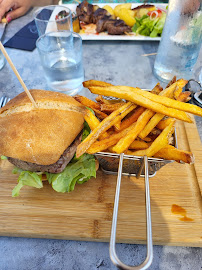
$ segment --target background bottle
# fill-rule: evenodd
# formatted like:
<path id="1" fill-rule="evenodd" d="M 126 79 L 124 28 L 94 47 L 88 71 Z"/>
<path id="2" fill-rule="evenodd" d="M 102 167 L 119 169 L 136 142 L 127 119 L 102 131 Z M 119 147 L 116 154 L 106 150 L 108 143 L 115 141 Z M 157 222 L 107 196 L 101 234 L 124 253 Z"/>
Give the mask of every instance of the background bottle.
<path id="1" fill-rule="evenodd" d="M 192 78 L 193 74 L 193 68 L 197 60 L 199 53 L 201 45 L 202 35 L 202 21 L 201 0 L 169 0 L 169 6 L 167 16 L 157 54 L 154 65 L 154 74 L 158 79 L 166 82 L 171 80 L 175 74 L 178 78 L 183 77 L 184 79 L 188 79 Z"/>

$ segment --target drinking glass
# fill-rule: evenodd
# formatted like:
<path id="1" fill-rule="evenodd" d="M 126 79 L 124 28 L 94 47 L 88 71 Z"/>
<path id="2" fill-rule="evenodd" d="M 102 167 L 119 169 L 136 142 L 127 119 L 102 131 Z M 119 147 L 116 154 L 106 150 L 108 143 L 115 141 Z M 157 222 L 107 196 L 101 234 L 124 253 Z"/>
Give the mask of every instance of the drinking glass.
<path id="1" fill-rule="evenodd" d="M 37 9 L 34 14 L 34 18 L 38 32 L 39 36 L 40 36 L 46 33 L 51 32 L 63 30 L 68 30 L 72 31 L 73 30 L 72 25 L 72 19 L 71 10 L 68 8 L 64 6 L 56 5 L 52 5 L 43 7 Z"/>
<path id="2" fill-rule="evenodd" d="M 71 95 L 78 93 L 82 88 L 82 83 L 84 80 L 84 74 L 82 56 L 82 40 L 79 34 L 75 33 L 71 31 L 58 31 L 45 34 L 38 38 L 36 44 L 47 81 L 49 86 L 52 90 L 59 91 Z"/>
<path id="3" fill-rule="evenodd" d="M 169 0 L 169 6 L 167 16 L 158 50 L 154 65 L 154 73 L 157 78 L 161 80 L 166 82 L 170 81 L 175 74 L 179 78 L 181 77 L 185 79 L 191 79 L 193 75 L 193 69 L 198 57 L 201 45 L 202 35 L 202 19 L 201 0 Z"/>

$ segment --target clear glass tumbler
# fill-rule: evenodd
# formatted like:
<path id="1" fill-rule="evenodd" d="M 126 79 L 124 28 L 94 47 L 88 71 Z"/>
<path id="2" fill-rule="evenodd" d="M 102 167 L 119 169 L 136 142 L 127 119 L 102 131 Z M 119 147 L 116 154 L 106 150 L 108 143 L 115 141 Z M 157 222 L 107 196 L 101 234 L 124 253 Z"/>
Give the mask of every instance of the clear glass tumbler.
<path id="1" fill-rule="evenodd" d="M 82 56 L 82 40 L 80 36 L 76 33 L 69 31 L 58 31 L 56 32 L 52 32 L 45 34 L 38 39 L 36 43 L 37 48 L 39 53 L 45 76 L 47 80 L 49 87 L 53 90 L 62 92 L 71 95 L 78 93 L 82 88 L 82 83 L 84 80 L 84 74 Z"/>
<path id="2" fill-rule="evenodd" d="M 201 0 L 169 0 L 169 6 L 167 16 L 164 28 L 158 50 L 154 65 L 154 73 L 156 77 L 160 80 L 167 82 L 171 80 L 175 74 L 178 78 L 182 77 L 185 79 L 191 79 L 193 76 L 193 69 L 198 57 L 201 45 L 202 37 L 202 19 Z"/>
<path id="3" fill-rule="evenodd" d="M 63 30 L 68 30 L 73 31 L 72 24 L 72 17 L 71 10 L 68 8 L 64 6 L 56 5 L 51 5 L 49 6 L 41 7 L 36 10 L 34 14 L 34 18 L 38 32 L 39 36 L 40 36 L 46 33 L 51 32 Z"/>

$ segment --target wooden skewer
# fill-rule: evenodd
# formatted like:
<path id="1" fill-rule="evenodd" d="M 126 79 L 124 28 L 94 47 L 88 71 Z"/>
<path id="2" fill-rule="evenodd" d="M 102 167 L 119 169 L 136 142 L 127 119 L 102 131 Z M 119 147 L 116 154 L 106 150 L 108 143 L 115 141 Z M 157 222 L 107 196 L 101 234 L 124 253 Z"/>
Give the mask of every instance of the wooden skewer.
<path id="1" fill-rule="evenodd" d="M 156 53 L 151 53 L 149 54 L 144 54 L 140 56 L 150 56 L 158 54 Z"/>
<path id="2" fill-rule="evenodd" d="M 26 86 L 19 74 L 17 70 L 12 62 L 5 49 L 1 41 L 0 42 L 0 48 L 3 54 L 7 60 L 14 72 L 22 86 L 26 93 L 28 97 L 34 106 L 35 107 L 37 108 L 37 105 L 29 91 Z"/>

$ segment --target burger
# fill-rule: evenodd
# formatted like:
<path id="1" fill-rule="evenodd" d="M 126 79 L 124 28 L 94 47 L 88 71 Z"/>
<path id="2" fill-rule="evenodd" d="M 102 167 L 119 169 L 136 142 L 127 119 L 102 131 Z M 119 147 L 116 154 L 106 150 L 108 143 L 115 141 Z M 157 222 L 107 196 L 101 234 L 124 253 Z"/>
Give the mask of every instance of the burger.
<path id="1" fill-rule="evenodd" d="M 18 196 L 21 188 L 26 185 L 38 188 L 42 188 L 44 175 L 53 189 L 59 192 L 68 192 L 73 191 L 76 183 L 84 183 L 92 177 L 96 177 L 95 160 L 94 156 L 85 154 L 78 159 L 75 156 L 76 149 L 80 142 L 89 134 L 90 130 L 84 120 L 83 113 L 84 107 L 72 97 L 61 93 L 42 90 L 29 90 L 37 105 L 36 109 L 27 96 L 25 92 L 20 94 L 8 102 L 4 107 L 0 109 L 0 153 L 2 159 L 6 159 L 15 166 L 13 173 L 19 173 L 18 184 L 13 190 L 12 196 Z"/>

